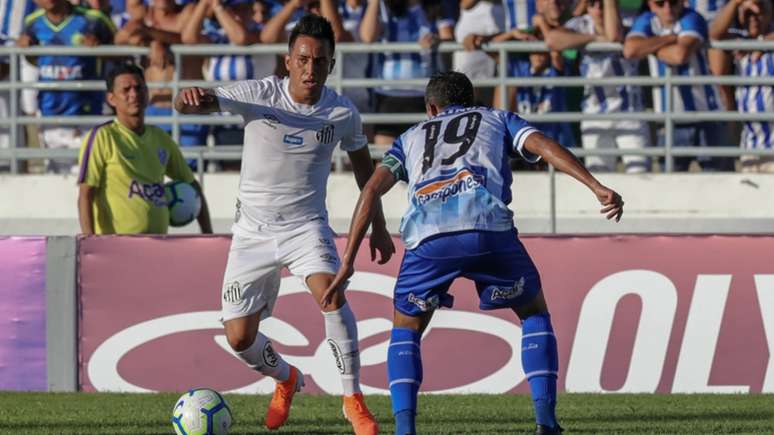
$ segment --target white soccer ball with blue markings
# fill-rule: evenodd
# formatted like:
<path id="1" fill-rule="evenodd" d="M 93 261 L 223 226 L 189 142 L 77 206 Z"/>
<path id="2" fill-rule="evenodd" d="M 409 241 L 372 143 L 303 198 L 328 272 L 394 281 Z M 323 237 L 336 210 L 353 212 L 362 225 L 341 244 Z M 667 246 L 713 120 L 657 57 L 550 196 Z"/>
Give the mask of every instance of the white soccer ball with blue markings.
<path id="1" fill-rule="evenodd" d="M 231 410 L 223 397 L 216 391 L 204 388 L 190 390 L 181 396 L 175 404 L 172 415 L 172 422 L 175 432 L 179 435 L 224 435 L 228 433 L 232 420 Z"/>
<path id="2" fill-rule="evenodd" d="M 185 226 L 194 220 L 199 214 L 201 207 L 201 198 L 198 191 L 189 183 L 181 181 L 173 181 L 165 184 L 165 189 L 169 213 L 170 225 L 174 227 Z"/>

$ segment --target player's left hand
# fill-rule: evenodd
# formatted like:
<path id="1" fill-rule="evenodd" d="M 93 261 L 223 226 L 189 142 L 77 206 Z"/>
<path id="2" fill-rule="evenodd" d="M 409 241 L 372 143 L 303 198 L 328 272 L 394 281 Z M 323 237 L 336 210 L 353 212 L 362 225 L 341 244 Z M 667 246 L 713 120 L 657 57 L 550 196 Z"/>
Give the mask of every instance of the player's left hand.
<path id="1" fill-rule="evenodd" d="M 395 248 L 388 230 L 384 225 L 374 225 L 374 226 L 370 235 L 370 242 L 371 262 L 376 261 L 376 252 L 378 251 L 380 255 L 379 265 L 387 263 L 395 252 Z"/>
<path id="2" fill-rule="evenodd" d="M 338 292 L 343 291 L 349 278 L 354 274 L 354 266 L 348 261 L 344 261 L 339 268 L 335 277 L 323 294 L 320 303 L 321 307 L 326 307 L 334 301 Z"/>
<path id="3" fill-rule="evenodd" d="M 617 192 L 602 185 L 599 185 L 599 187 L 595 188 L 594 192 L 603 208 L 600 211 L 601 214 L 605 214 L 608 220 L 613 219 L 617 222 L 620 221 L 623 211 L 624 202 L 621 196 Z"/>

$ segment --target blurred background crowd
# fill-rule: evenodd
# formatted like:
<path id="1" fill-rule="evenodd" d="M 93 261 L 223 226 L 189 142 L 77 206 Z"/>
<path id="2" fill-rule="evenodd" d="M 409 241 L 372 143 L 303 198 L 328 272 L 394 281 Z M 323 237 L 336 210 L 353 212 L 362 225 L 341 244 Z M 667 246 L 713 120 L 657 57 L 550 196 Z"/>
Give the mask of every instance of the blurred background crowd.
<path id="1" fill-rule="evenodd" d="M 726 51 L 709 48 L 709 40 L 735 39 L 772 40 L 772 0 L 285 0 L 0 0 L 0 36 L 5 44 L 22 47 L 123 45 L 149 47 L 148 55 L 134 60 L 143 65 L 147 82 L 171 82 L 177 68 L 182 80 L 232 81 L 285 74 L 283 58 L 273 54 L 238 55 L 211 53 L 205 56 L 184 56 L 177 65 L 169 47 L 182 44 L 225 44 L 244 46 L 285 42 L 290 30 L 303 13 L 321 14 L 332 23 L 339 43 L 417 42 L 421 49 L 414 53 L 389 52 L 346 54 L 341 69 L 344 78 L 416 79 L 429 77 L 434 72 L 452 69 L 464 72 L 473 80 L 499 77 L 497 53 L 484 51 L 490 42 L 521 41 L 545 41 L 551 52 L 511 53 L 504 61 L 506 77 L 561 77 L 576 76 L 600 79 L 625 76 L 694 76 L 709 75 L 770 76 L 774 70 L 771 51 Z M 667 97 L 662 86 L 604 86 L 597 83 L 583 87 L 513 86 L 502 92 L 492 87 L 477 87 L 479 104 L 506 108 L 522 114 L 544 114 L 567 111 L 600 114 L 666 111 Z M 579 123 L 538 123 L 541 129 L 567 147 L 635 149 L 664 146 L 664 124 L 621 117 L 615 120 L 585 120 Z M 774 100 L 771 85 L 722 86 L 699 84 L 677 86 L 672 99 L 673 112 L 738 111 L 748 113 L 774 112 Z M 0 94 L 0 115 L 55 116 L 109 114 L 101 91 L 43 89 L 22 91 L 14 108 L 7 90 Z M 735 122 L 699 121 L 676 124 L 673 136 L 675 146 L 739 146 L 745 149 L 772 149 L 774 123 L 763 121 Z M 100 80 L 113 63 L 126 60 L 115 57 L 43 55 L 21 59 L 18 80 L 31 81 Z M 363 113 L 423 113 L 424 109 L 422 87 L 387 86 L 347 88 L 343 91 Z M 45 148 L 79 148 L 87 126 L 58 124 L 26 127 L 16 143 Z M 751 156 L 738 159 L 723 157 L 676 158 L 675 171 L 774 171 L 774 162 L 770 157 Z M 240 126 L 211 126 L 181 124 L 179 143 L 184 146 L 243 144 Z M 584 162 L 591 170 L 636 173 L 664 170 L 660 160 L 633 154 L 620 159 L 608 156 L 587 157 Z M 152 88 L 147 115 L 163 116 L 172 114 L 172 88 Z M 372 144 L 389 145 L 408 125 L 375 124 L 366 126 Z M 72 172 L 72 161 L 52 159 L 36 166 L 33 161 L 22 169 L 28 172 Z M 583 47 L 592 42 L 623 42 L 623 52 L 586 52 Z M 451 53 L 438 52 L 440 42 L 460 42 L 465 49 Z M 211 162 L 211 170 L 238 170 L 238 163 Z M 7 81 L 11 70 L 8 58 L 0 60 L 0 79 Z M 0 136 L 0 147 L 10 147 L 7 128 Z M 7 163 L 0 161 L 0 170 L 7 170 Z M 515 162 L 514 169 L 528 169 Z M 161 126 L 171 133 L 171 124 Z"/>

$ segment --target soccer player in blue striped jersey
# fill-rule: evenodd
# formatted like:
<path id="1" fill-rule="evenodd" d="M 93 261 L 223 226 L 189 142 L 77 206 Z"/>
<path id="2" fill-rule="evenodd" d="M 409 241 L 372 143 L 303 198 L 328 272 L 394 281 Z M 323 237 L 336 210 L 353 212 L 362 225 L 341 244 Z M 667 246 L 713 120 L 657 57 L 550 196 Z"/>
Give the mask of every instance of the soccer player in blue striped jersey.
<path id="1" fill-rule="evenodd" d="M 587 44 L 593 42 L 623 42 L 623 29 L 616 0 L 589 0 L 587 4 L 587 13 L 571 19 L 562 26 L 552 29 L 546 37 L 547 45 L 553 50 L 559 51 L 571 48 L 583 48 Z M 612 121 L 600 120 L 581 121 L 582 143 L 584 148 L 589 149 L 615 148 L 624 149 L 641 149 L 650 145 L 648 126 L 643 121 L 631 120 Z M 601 114 L 643 111 L 640 88 L 633 86 L 585 86 L 582 108 L 583 112 L 589 114 Z M 602 53 L 581 51 L 580 75 L 595 79 L 611 77 L 638 76 L 638 62 L 625 59 L 618 53 Z M 614 171 L 616 166 L 616 156 L 587 156 L 585 163 L 590 170 Z M 646 156 L 627 155 L 622 158 L 627 173 L 645 173 L 649 167 L 649 161 Z"/>
<path id="2" fill-rule="evenodd" d="M 682 0 L 648 0 L 651 12 L 645 12 L 637 18 L 624 43 L 624 57 L 631 59 L 640 59 L 647 56 L 652 77 L 664 77 L 668 68 L 673 76 L 697 76 L 710 74 L 705 45 L 708 40 L 708 31 L 706 22 L 702 16 L 695 11 L 683 6 Z M 724 110 L 717 87 L 710 84 L 676 86 L 673 101 L 673 111 L 678 112 L 711 111 Z M 725 146 L 725 130 L 716 122 L 698 122 L 690 124 L 681 124 L 675 129 L 674 136 L 675 144 L 681 146 Z M 704 169 L 725 170 L 733 169 L 733 162 L 726 158 L 706 158 L 698 157 L 698 162 Z M 665 86 L 653 86 L 654 109 L 658 112 L 666 112 Z M 692 158 L 680 157 L 675 159 L 675 170 L 687 170 Z M 663 134 L 660 139 L 663 143 Z"/>
<path id="3" fill-rule="evenodd" d="M 324 295 L 323 303 L 335 300 L 343 290 L 342 285 L 353 274 L 355 257 L 367 229 L 377 212 L 379 198 L 400 181 L 408 182 L 409 208 L 402 219 L 401 233 L 406 249 L 394 292 L 394 322 L 388 354 L 388 375 L 397 435 L 416 434 L 417 395 L 422 379 L 420 338 L 436 309 L 452 306 L 453 299 L 447 292 L 452 282 L 459 276 L 475 281 L 482 310 L 512 309 L 522 321 L 522 362 L 534 403 L 538 434 L 557 434 L 561 432 L 555 413 L 558 364 L 557 347 L 538 271 L 518 238 L 510 209 L 512 175 L 508 163 L 509 158 L 518 156 L 532 163 L 542 159 L 588 186 L 603 206 L 601 211 L 609 219 L 619 220 L 623 212 L 623 201 L 620 195 L 595 179 L 572 154 L 513 113 L 474 106 L 473 85 L 463 73 L 449 72 L 433 76 L 426 88 L 426 109 L 429 119 L 414 126 L 397 139 L 363 190 L 353 215 L 348 242 L 338 273 Z"/>
<path id="4" fill-rule="evenodd" d="M 753 40 L 774 39 L 774 34 L 771 27 L 772 23 L 773 7 L 770 0 L 731 0 L 719 13 L 711 26 L 710 35 L 715 39 L 731 38 L 730 31 L 735 24 L 741 25 L 742 29 L 735 29 L 735 36 Z M 737 87 L 735 95 L 738 111 L 745 113 L 774 113 L 774 91 L 771 85 L 742 85 Z M 736 74 L 747 77 L 774 76 L 774 53 L 767 51 L 749 51 L 747 52 L 738 52 L 736 58 Z M 774 145 L 774 123 L 762 121 L 748 121 L 743 123 L 740 146 L 745 149 L 772 149 Z M 774 172 L 774 158 L 759 156 L 742 156 L 742 172 Z"/>

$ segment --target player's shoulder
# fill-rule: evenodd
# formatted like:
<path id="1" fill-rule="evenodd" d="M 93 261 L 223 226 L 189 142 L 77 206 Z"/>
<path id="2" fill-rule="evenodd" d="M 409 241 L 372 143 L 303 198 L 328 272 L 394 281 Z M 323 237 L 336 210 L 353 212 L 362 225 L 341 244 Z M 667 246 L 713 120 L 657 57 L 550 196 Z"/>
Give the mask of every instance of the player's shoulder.
<path id="1" fill-rule="evenodd" d="M 24 20 L 25 26 L 29 26 L 33 24 L 42 20 L 45 16 L 45 10 L 41 8 L 38 8 L 26 16 Z"/>

